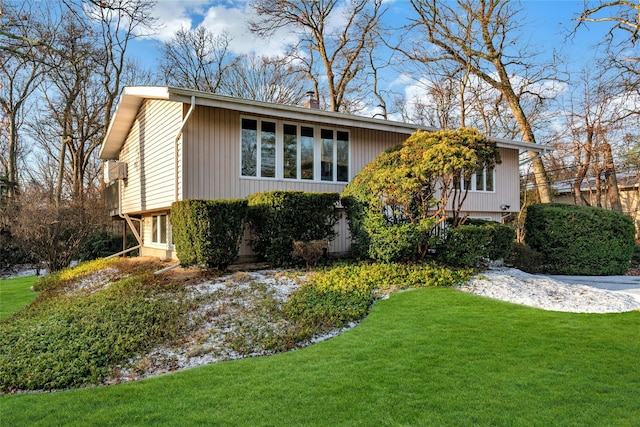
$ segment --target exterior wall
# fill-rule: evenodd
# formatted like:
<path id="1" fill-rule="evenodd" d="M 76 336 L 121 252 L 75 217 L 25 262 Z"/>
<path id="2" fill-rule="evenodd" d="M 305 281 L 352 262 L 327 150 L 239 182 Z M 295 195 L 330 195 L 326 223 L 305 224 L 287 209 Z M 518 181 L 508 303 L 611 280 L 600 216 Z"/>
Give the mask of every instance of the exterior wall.
<path id="1" fill-rule="evenodd" d="M 206 107 L 197 107 L 185 129 L 184 138 L 184 167 L 183 172 L 184 198 L 224 199 L 243 198 L 258 192 L 278 190 L 287 190 L 315 192 L 334 192 L 341 193 L 346 184 L 284 179 L 264 179 L 240 176 L 240 113 L 232 111 Z M 406 135 L 388 133 L 363 129 L 347 129 L 350 134 L 350 158 L 349 179 L 353 178 L 357 172 L 384 150 L 406 140 Z M 330 243 L 329 251 L 333 253 L 349 252 L 350 246 L 350 235 L 344 214 L 336 226 L 337 238 Z M 240 252 L 241 257 L 253 254 L 247 242 L 250 235 L 246 234 Z"/>
<path id="2" fill-rule="evenodd" d="M 210 107 L 196 106 L 188 121 L 178 145 L 178 199 L 226 199 L 243 198 L 257 192 L 277 190 L 294 190 L 314 192 L 342 192 L 346 184 L 317 181 L 240 177 L 240 128 L 242 115 L 236 111 Z M 122 210 L 128 214 L 144 213 L 143 233 L 144 245 L 142 253 L 163 258 L 174 258 L 172 242 L 162 245 L 151 243 L 151 212 L 167 212 L 175 197 L 176 166 L 174 141 L 190 105 L 166 101 L 146 100 L 142 106 L 121 151 L 120 160 L 128 162 L 129 176 L 123 185 Z M 464 214 L 474 217 L 490 218 L 499 222 L 504 213 L 519 211 L 518 150 L 501 149 L 502 163 L 496 169 L 495 192 L 468 192 Z M 381 152 L 404 141 L 408 135 L 359 128 L 345 129 L 324 123 L 286 121 L 293 124 L 324 125 L 349 132 L 350 146 L 349 163 L 349 179 L 353 178 L 357 173 Z M 347 252 L 350 247 L 350 236 L 345 215 L 335 227 L 339 236 L 330 244 L 330 252 L 336 253 Z M 239 255 L 247 256 L 252 254 L 245 235 Z M 510 205 L 508 211 L 501 210 L 500 205 Z M 277 117 L 265 117 L 280 123 Z"/>
<path id="3" fill-rule="evenodd" d="M 167 208 L 175 199 L 175 149 L 174 140 L 181 126 L 183 104 L 167 101 L 147 100 L 142 105 L 122 148 L 119 160 L 128 163 L 128 178 L 121 183 L 122 197 L 122 212 L 132 214 L 157 209 Z"/>
<path id="4" fill-rule="evenodd" d="M 520 209 L 520 187 L 519 164 L 519 152 L 515 150 L 500 148 L 500 152 L 502 163 L 495 168 L 495 191 L 491 192 L 469 192 L 463 206 L 463 213 L 471 216 L 472 212 L 478 214 L 472 216 L 490 216 L 490 213 L 497 214 L 498 218 L 501 213 L 512 212 L 518 212 Z M 510 207 L 507 209 L 501 209 L 505 205 Z"/>
<path id="5" fill-rule="evenodd" d="M 285 190 L 317 192 L 341 192 L 346 184 L 315 181 L 272 179 L 264 179 L 249 177 L 241 177 L 240 168 L 240 112 L 198 106 L 187 124 L 183 137 L 184 143 L 183 193 L 185 199 L 201 198 L 206 199 L 228 199 L 243 198 L 254 193 L 277 190 Z"/>

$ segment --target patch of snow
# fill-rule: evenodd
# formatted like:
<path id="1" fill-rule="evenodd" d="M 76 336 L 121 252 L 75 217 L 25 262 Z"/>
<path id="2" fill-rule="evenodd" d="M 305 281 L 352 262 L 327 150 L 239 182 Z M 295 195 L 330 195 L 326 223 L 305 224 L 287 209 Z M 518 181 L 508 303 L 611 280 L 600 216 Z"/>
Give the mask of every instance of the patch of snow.
<path id="1" fill-rule="evenodd" d="M 636 310 L 640 309 L 640 301 L 628 294 L 621 292 L 599 289 L 591 286 L 576 284 L 570 284 L 544 276 L 529 274 L 513 268 L 497 268 L 491 269 L 476 276 L 468 282 L 457 287 L 459 290 L 495 299 L 547 310 L 580 313 L 616 313 Z"/>

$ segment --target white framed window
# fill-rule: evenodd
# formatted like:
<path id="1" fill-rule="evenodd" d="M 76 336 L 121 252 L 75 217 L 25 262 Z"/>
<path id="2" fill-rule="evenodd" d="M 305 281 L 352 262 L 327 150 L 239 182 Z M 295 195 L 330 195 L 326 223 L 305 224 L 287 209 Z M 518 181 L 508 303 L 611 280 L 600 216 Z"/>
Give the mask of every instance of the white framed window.
<path id="1" fill-rule="evenodd" d="M 491 167 L 492 168 L 481 168 L 469 176 L 465 177 L 462 187 L 462 189 L 474 192 L 495 192 L 495 168 Z"/>
<path id="2" fill-rule="evenodd" d="M 151 239 L 152 243 L 163 244 L 167 244 L 167 214 L 160 214 L 152 216 Z"/>
<path id="3" fill-rule="evenodd" d="M 335 182 L 349 182 L 349 132 L 335 128 L 249 117 L 241 117 L 241 176 L 246 177 Z"/>

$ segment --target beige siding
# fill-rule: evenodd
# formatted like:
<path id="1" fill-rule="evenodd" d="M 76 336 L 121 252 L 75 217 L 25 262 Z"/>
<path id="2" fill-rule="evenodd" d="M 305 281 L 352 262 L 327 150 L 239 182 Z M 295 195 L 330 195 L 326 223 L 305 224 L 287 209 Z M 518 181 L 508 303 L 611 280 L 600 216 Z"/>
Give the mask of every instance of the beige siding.
<path id="1" fill-rule="evenodd" d="M 406 140 L 407 135 L 387 132 L 377 131 L 365 129 L 354 129 L 351 133 L 351 161 L 350 178 L 352 178 L 372 160 L 385 150 L 397 145 Z"/>
<path id="2" fill-rule="evenodd" d="M 223 199 L 243 198 L 253 193 L 275 190 L 297 190 L 315 192 L 342 192 L 345 184 L 294 180 L 249 178 L 240 176 L 240 124 L 241 114 L 234 111 L 198 106 L 188 123 L 183 136 L 184 148 L 182 179 L 184 183 L 183 192 L 184 198 Z M 509 211 L 519 211 L 519 189 L 518 150 L 501 149 L 502 164 L 496 168 L 495 191 L 484 193 L 469 192 L 463 214 L 500 220 L 505 211 L 501 210 L 501 205 L 510 205 Z M 354 177 L 361 169 L 383 151 L 400 143 L 407 138 L 405 134 L 354 128 L 346 129 L 350 134 L 350 178 Z M 350 236 L 347 223 L 343 218 L 336 226 L 338 236 L 330 247 L 330 252 L 347 252 L 350 247 Z M 248 255 L 252 253 L 248 245 L 250 235 L 246 234 L 240 251 L 240 255 Z"/>
<path id="3" fill-rule="evenodd" d="M 174 201 L 175 193 L 175 156 L 174 141 L 181 125 L 183 104 L 165 101 L 147 100 L 141 107 L 124 144 L 120 156 L 120 160 L 128 163 L 128 178 L 124 181 L 122 197 L 122 210 L 126 213 L 134 213 L 157 209 L 167 208 Z"/>
<path id="4" fill-rule="evenodd" d="M 184 199 L 202 198 L 207 199 L 226 199 L 243 198 L 254 193 L 277 190 L 293 190 L 315 192 L 336 192 L 341 193 L 345 185 L 325 182 L 312 182 L 278 179 L 261 179 L 240 176 L 240 116 L 238 112 L 205 107 L 197 107 L 185 130 L 184 137 L 184 167 L 183 171 L 184 187 Z"/>
<path id="5" fill-rule="evenodd" d="M 463 213 L 468 214 L 474 213 L 477 216 L 482 216 L 478 213 L 487 213 L 483 216 L 491 216 L 488 213 L 518 212 L 520 203 L 519 197 L 520 191 L 519 162 L 519 154 L 517 150 L 505 149 L 501 148 L 500 151 L 502 163 L 496 167 L 495 174 L 495 191 L 491 192 L 469 192 L 463 206 Z M 510 207 L 506 211 L 500 208 L 505 205 Z"/>

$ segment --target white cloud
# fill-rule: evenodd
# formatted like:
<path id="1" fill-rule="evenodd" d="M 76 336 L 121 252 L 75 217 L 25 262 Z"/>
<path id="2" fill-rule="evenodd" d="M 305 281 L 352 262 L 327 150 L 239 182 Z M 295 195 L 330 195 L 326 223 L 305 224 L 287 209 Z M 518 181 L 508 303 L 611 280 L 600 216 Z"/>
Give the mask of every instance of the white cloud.
<path id="1" fill-rule="evenodd" d="M 156 4 L 152 13 L 158 20 L 157 24 L 160 28 L 158 32 L 151 37 L 160 41 L 165 42 L 170 40 L 176 32 L 182 28 L 192 28 L 192 24 L 193 20 L 191 14 L 197 13 L 201 6 L 207 3 L 206 1 L 192 1 L 188 2 L 159 0 Z"/>
<path id="2" fill-rule="evenodd" d="M 281 55 L 285 52 L 286 46 L 297 41 L 297 37 L 295 33 L 289 30 L 282 29 L 278 31 L 269 39 L 258 39 L 250 32 L 249 23 L 253 12 L 246 2 L 239 1 L 227 2 L 200 0 L 202 1 L 173 1 L 159 0 L 152 13 L 158 18 L 158 23 L 161 29 L 151 37 L 162 42 L 169 41 L 180 28 L 192 29 L 201 25 L 215 34 L 228 33 L 232 39 L 230 43 L 230 50 L 236 54 L 257 54 L 270 56 Z"/>
<path id="3" fill-rule="evenodd" d="M 259 39 L 252 34 L 249 28 L 252 10 L 247 6 L 243 8 L 229 8 L 222 6 L 213 6 L 208 8 L 201 25 L 216 34 L 228 33 L 232 39 L 230 43 L 230 49 L 233 53 L 240 54 L 257 54 L 269 56 L 282 55 L 285 51 L 287 45 L 295 42 L 298 38 L 292 31 L 283 29 L 279 30 L 269 39 Z"/>

